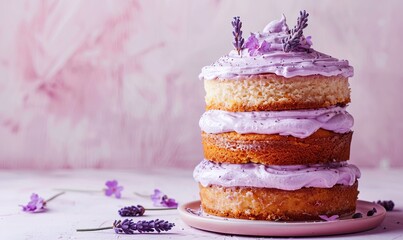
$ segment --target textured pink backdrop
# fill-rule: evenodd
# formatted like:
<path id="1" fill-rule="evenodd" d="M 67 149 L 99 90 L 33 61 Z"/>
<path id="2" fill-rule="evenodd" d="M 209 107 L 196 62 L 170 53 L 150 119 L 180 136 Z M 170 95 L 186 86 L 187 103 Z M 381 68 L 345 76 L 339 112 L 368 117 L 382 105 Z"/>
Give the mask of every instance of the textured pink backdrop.
<path id="1" fill-rule="evenodd" d="M 307 34 L 312 35 L 315 48 L 340 58 L 348 59 L 355 68 L 355 77 L 351 79 L 352 103 L 349 108 L 355 119 L 351 161 L 361 166 L 402 166 L 403 102 L 402 52 L 403 30 L 403 2 L 397 0 L 384 2 L 372 1 L 244 1 L 225 0 L 193 1 L 184 0 L 102 1 L 98 0 L 40 1 L 10 1 L 2 0 L 0 7 L 0 168 L 71 168 L 84 167 L 107 168 L 160 166 L 192 167 L 202 159 L 198 120 L 204 109 L 202 82 L 197 79 L 201 67 L 212 62 L 231 49 L 231 16 L 240 15 L 244 23 L 244 33 L 260 30 L 271 20 L 279 18 L 281 13 L 285 13 L 292 25 L 300 9 L 306 9 L 311 15 Z"/>

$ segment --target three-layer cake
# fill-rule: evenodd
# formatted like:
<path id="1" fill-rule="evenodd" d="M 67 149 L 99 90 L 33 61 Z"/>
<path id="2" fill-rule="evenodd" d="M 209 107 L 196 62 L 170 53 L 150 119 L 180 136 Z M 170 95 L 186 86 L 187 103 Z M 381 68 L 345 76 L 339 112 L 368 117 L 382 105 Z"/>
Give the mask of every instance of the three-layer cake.
<path id="1" fill-rule="evenodd" d="M 200 187 L 201 206 L 204 212 L 218 216 L 249 219 L 278 220 L 316 220 L 321 215 L 345 215 L 354 213 L 358 192 L 357 188 L 360 171 L 356 166 L 348 164 L 352 134 L 353 118 L 346 110 L 346 106 L 350 101 L 349 77 L 353 76 L 353 69 L 346 60 L 340 60 L 314 50 L 311 46 L 311 38 L 303 36 L 303 30 L 307 25 L 308 13 L 302 11 L 293 30 L 288 28 L 284 15 L 280 20 L 269 23 L 261 33 L 252 33 L 244 45 L 239 17 L 234 19 L 233 24 L 236 49 L 209 66 L 204 67 L 199 77 L 203 80 L 206 92 L 206 111 L 200 120 L 204 153 L 204 160 L 194 169 L 194 177 Z"/>

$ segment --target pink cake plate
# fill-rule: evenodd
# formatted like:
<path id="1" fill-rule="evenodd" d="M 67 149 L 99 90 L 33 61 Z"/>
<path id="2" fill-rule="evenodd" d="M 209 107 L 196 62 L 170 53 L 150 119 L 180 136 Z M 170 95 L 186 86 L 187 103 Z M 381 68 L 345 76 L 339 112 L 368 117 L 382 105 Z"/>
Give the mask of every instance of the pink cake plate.
<path id="1" fill-rule="evenodd" d="M 252 220 L 245 220 L 217 217 L 205 214 L 200 214 L 200 201 L 191 202 L 184 204 L 179 207 L 179 213 L 183 221 L 190 226 L 195 228 L 212 232 L 237 235 L 260 236 L 281 236 L 285 237 L 306 236 L 316 236 L 335 235 L 360 232 L 372 229 L 380 225 L 384 219 L 386 212 L 384 208 L 377 204 L 365 201 L 358 200 L 356 212 L 362 213 L 364 217 L 360 218 L 352 219 L 350 215 L 335 221 L 284 222 Z M 366 216 L 366 213 L 374 208 L 378 211 L 372 216 Z"/>

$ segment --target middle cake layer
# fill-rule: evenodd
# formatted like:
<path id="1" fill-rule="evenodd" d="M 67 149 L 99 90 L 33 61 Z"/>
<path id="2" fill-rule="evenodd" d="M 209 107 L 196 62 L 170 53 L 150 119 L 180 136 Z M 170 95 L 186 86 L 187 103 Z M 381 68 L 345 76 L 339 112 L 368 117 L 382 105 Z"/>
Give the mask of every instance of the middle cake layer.
<path id="1" fill-rule="evenodd" d="M 353 119 L 341 106 L 321 109 L 290 111 L 248 112 L 230 112 L 215 110 L 205 112 L 200 120 L 200 126 L 202 130 L 202 139 L 205 158 L 215 162 L 230 163 L 238 164 L 251 162 L 269 165 L 288 165 L 325 163 L 349 160 L 352 133 Z"/>

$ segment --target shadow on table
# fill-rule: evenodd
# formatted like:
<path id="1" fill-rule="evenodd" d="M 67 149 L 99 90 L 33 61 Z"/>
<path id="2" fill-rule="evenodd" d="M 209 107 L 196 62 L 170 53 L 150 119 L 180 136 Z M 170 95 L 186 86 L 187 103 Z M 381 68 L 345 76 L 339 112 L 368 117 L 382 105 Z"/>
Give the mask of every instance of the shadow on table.
<path id="1" fill-rule="evenodd" d="M 365 236 L 374 235 L 378 235 L 387 233 L 390 234 L 394 232 L 399 232 L 403 235 L 403 211 L 399 209 L 400 210 L 396 210 L 389 212 L 387 212 L 384 220 L 381 225 L 371 230 L 366 231 L 352 234 L 330 236 L 327 238 L 339 238 L 343 236 L 344 237 L 359 237 L 361 238 Z"/>

